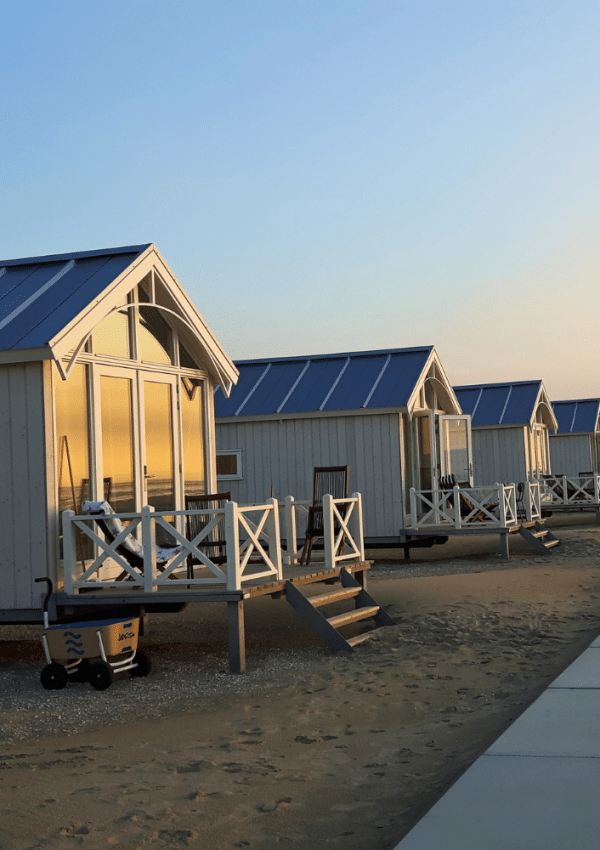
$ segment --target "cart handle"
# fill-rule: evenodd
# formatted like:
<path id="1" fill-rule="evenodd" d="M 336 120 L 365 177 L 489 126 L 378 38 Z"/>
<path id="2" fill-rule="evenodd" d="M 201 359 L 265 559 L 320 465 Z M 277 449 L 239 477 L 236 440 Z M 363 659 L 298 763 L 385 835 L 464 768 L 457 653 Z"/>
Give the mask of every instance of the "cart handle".
<path id="1" fill-rule="evenodd" d="M 39 577 L 34 579 L 35 582 L 47 582 L 48 590 L 42 604 L 42 608 L 44 619 L 44 628 L 48 628 L 49 623 L 48 618 L 48 604 L 53 591 L 53 585 L 51 579 L 48 577 Z"/>

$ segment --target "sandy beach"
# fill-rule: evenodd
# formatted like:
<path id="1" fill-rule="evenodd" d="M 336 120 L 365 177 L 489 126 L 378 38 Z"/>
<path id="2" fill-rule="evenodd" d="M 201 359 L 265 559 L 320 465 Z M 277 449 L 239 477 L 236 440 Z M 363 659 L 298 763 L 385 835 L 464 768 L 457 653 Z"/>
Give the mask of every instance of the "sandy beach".
<path id="1" fill-rule="evenodd" d="M 63 691 L 45 692 L 38 682 L 44 661 L 37 627 L 13 627 L 0 630 L 0 847 L 9 850 L 191 847 L 206 850 L 343 848 L 347 850 L 391 849 L 461 773 L 600 632 L 600 527 L 573 523 L 558 532 L 564 543 L 548 558 L 519 547 L 506 563 L 493 552 L 438 561 L 444 547 L 421 552 L 416 563 L 373 567 L 369 590 L 397 621 L 349 654 L 331 654 L 284 600 L 254 599 L 246 607 L 248 672 L 238 677 L 228 672 L 226 617 L 222 605 L 193 605 L 180 615 L 154 616 L 140 645 L 153 659 L 154 669 L 148 679 L 120 679 L 106 692 L 96 692 L 87 685 L 71 685 Z"/>

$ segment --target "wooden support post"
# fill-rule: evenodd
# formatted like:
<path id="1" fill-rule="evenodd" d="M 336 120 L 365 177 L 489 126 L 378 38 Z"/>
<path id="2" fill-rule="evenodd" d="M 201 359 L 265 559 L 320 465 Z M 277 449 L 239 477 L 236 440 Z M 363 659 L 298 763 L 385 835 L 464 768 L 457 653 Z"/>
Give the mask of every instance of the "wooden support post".
<path id="1" fill-rule="evenodd" d="M 227 606 L 230 670 L 234 673 L 243 673 L 246 668 L 245 649 L 244 600 L 228 601 Z"/>
<path id="2" fill-rule="evenodd" d="M 509 560 L 509 535 L 506 531 L 500 534 L 500 541 L 501 555 L 505 560 Z"/>

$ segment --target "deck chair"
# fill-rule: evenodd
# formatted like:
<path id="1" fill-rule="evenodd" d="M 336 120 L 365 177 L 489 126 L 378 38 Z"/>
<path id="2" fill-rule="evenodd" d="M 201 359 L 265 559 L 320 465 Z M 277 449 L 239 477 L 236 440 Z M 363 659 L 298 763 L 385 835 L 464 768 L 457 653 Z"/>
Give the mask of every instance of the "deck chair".
<path id="1" fill-rule="evenodd" d="M 454 474 L 447 476 L 441 476 L 439 480 L 440 489 L 445 490 L 452 490 L 458 486 L 459 490 L 460 509 L 461 517 L 470 517 L 471 522 L 484 522 L 488 518 L 486 511 L 492 511 L 499 506 L 497 503 L 485 503 L 482 507 L 475 510 L 474 507 L 464 494 L 460 492 L 460 486 L 457 482 Z"/>
<path id="2" fill-rule="evenodd" d="M 305 536 L 305 540 L 300 559 L 300 564 L 309 564 L 311 559 L 313 546 L 315 539 L 322 537 L 324 532 L 322 499 L 326 493 L 336 498 L 346 498 L 348 494 L 348 488 L 349 466 L 345 465 L 332 467 L 315 467 L 313 474 L 313 501 L 308 510 L 308 521 Z M 343 538 L 340 548 L 343 552 Z"/>
<path id="3" fill-rule="evenodd" d="M 100 502 L 84 501 L 82 507 L 82 513 L 93 517 L 107 539 L 112 542 L 126 529 L 119 517 L 111 516 L 115 513 L 110 504 L 105 501 Z M 144 562 L 144 548 L 132 533 L 126 536 L 115 549 L 131 567 L 143 572 Z M 157 568 L 163 572 L 171 560 L 182 551 L 183 547 L 179 546 L 169 548 L 156 546 L 155 551 Z M 128 576 L 124 571 L 116 580 L 122 580 Z"/>
<path id="4" fill-rule="evenodd" d="M 214 564 L 222 564 L 227 562 L 224 520 L 220 520 L 212 531 L 210 537 L 197 544 L 198 548 L 206 551 L 207 556 Z M 185 511 L 222 509 L 227 501 L 231 501 L 231 492 L 223 492 L 222 493 L 185 496 Z M 186 515 L 186 538 L 191 541 L 201 532 L 212 519 L 211 515 Z M 201 562 L 190 554 L 187 559 L 187 578 L 193 578 L 193 566 Z"/>

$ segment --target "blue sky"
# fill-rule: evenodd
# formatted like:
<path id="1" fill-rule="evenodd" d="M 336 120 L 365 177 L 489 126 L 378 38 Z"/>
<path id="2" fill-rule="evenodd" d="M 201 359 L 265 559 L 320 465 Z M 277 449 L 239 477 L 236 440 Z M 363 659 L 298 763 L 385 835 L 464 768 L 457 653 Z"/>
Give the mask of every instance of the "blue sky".
<path id="1" fill-rule="evenodd" d="M 233 359 L 434 344 L 453 384 L 542 378 L 554 399 L 600 396 L 599 198 L 600 6 L 596 0 L 406 0 L 275 0 L 50 2 L 24 2 L 3 8 L 3 45 L 0 54 L 0 257 L 7 258 L 155 242 Z"/>

